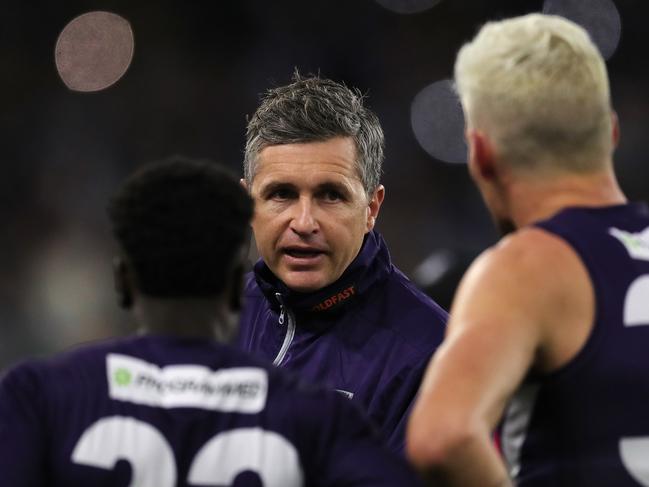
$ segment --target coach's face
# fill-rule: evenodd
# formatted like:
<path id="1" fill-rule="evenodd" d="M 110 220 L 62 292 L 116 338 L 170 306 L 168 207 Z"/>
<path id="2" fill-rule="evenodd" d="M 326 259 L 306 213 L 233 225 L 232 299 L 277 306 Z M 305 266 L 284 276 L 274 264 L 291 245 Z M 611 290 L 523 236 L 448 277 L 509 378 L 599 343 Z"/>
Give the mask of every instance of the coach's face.
<path id="1" fill-rule="evenodd" d="M 381 185 L 369 199 L 366 194 L 355 164 L 356 151 L 353 139 L 348 137 L 337 137 L 325 141 L 279 145 L 266 147 L 259 153 L 256 173 L 250 191 L 255 203 L 255 214 L 252 225 L 259 253 L 271 270 L 291 289 L 302 292 L 317 290 L 337 280 L 359 252 L 365 234 L 373 228 L 384 196 L 384 189 Z"/>

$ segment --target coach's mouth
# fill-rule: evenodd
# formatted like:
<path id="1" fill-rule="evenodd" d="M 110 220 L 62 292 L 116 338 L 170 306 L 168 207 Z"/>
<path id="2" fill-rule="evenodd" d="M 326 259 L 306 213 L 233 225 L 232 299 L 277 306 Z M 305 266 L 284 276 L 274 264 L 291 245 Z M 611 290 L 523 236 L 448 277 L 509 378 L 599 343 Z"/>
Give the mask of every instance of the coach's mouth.
<path id="1" fill-rule="evenodd" d="M 292 264 L 305 264 L 307 265 L 316 263 L 323 258 L 326 253 L 324 250 L 316 247 L 304 246 L 289 246 L 281 248 L 281 252 L 287 261 Z"/>

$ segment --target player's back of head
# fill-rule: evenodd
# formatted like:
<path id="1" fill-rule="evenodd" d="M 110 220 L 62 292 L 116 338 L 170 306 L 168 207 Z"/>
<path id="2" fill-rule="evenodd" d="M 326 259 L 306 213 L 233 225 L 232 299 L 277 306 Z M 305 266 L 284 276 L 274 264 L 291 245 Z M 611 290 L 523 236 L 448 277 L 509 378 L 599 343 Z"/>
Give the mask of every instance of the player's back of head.
<path id="1" fill-rule="evenodd" d="M 129 264 L 135 272 L 136 287 L 147 296 L 166 298 L 217 296 L 225 288 L 231 267 L 248 236 L 249 223 L 253 210 L 252 202 L 238 182 L 227 170 L 213 162 L 192 160 L 174 157 L 144 166 L 129 177 L 110 201 L 108 210 L 114 234 Z"/>
<path id="2" fill-rule="evenodd" d="M 609 84 L 604 60 L 585 30 L 568 20 L 556 16 L 537 14 L 487 23 L 472 41 L 463 46 L 458 55 L 455 67 L 456 86 L 464 106 L 469 126 L 486 131 L 496 144 L 500 157 L 509 163 L 512 168 L 533 169 L 542 164 L 544 168 L 573 172 L 586 172 L 601 169 L 609 158 L 612 148 Z"/>

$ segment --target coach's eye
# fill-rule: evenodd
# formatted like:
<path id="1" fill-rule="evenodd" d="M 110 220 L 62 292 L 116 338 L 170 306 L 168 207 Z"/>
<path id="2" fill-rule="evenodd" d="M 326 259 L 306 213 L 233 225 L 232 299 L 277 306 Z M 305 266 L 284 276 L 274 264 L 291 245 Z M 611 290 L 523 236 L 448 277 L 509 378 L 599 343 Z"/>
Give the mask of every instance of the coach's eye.
<path id="1" fill-rule="evenodd" d="M 327 190 L 323 192 L 322 196 L 325 201 L 331 202 L 335 202 L 340 201 L 344 199 L 342 194 L 339 192 L 335 190 Z"/>
<path id="2" fill-rule="evenodd" d="M 284 188 L 280 188 L 275 190 L 269 194 L 269 199 L 280 201 L 282 201 L 290 199 L 294 196 L 294 192 L 288 189 Z"/>

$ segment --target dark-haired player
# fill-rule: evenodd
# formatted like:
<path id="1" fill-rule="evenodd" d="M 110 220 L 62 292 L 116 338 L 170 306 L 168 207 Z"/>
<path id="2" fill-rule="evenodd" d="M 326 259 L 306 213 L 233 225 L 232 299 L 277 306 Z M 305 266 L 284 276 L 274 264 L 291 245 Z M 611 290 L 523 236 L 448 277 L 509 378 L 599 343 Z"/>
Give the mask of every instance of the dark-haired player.
<path id="1" fill-rule="evenodd" d="M 225 341 L 235 332 L 242 274 L 243 244 L 247 239 L 253 204 L 236 180 L 214 164 L 174 159 L 148 166 L 129 178 L 110 203 L 109 212 L 121 253 L 114 266 L 121 304 L 132 309 L 141 333 L 137 336 L 88 345 L 44 361 L 27 362 L 8 371 L 0 386 L 0 483 L 1 487 L 54 486 L 173 487 L 188 486 L 408 485 L 414 481 L 406 465 L 382 448 L 355 407 L 338 394 L 312 389 L 213 340 Z"/>

